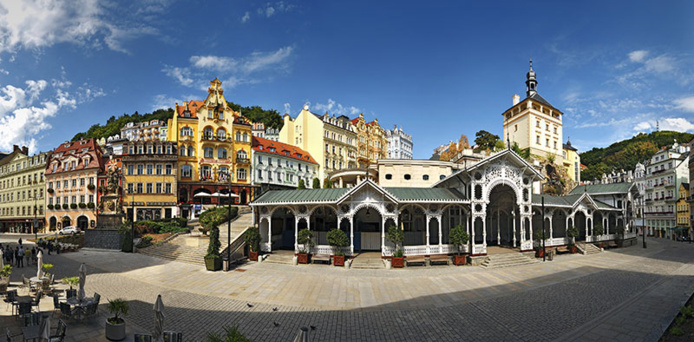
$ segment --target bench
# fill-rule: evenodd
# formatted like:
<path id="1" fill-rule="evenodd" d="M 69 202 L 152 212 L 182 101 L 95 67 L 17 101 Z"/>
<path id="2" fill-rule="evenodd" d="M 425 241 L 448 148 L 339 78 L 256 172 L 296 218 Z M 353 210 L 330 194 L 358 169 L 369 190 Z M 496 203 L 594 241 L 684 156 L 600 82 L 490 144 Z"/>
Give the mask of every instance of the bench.
<path id="1" fill-rule="evenodd" d="M 312 255 L 312 259 L 311 262 L 314 263 L 317 261 L 326 262 L 329 264 L 331 264 L 331 255 L 329 254 L 314 254 L 316 255 Z"/>
<path id="2" fill-rule="evenodd" d="M 407 256 L 405 259 L 406 263 L 406 267 L 407 265 L 409 267 L 411 263 L 421 263 L 421 264 L 426 266 L 427 260 L 425 256 L 421 255 L 417 255 L 413 256 Z"/>
<path id="3" fill-rule="evenodd" d="M 561 247 L 556 247 L 556 252 L 559 253 L 570 253 L 570 250 L 568 246 L 559 246 Z"/>
<path id="4" fill-rule="evenodd" d="M 446 265 L 450 265 L 450 260 L 448 255 L 446 254 L 434 254 L 430 256 L 429 259 L 430 264 L 435 263 L 446 263 Z"/>
<path id="5" fill-rule="evenodd" d="M 610 248 L 614 248 L 618 247 L 617 243 L 614 241 L 610 241 L 607 243 L 607 247 Z"/>

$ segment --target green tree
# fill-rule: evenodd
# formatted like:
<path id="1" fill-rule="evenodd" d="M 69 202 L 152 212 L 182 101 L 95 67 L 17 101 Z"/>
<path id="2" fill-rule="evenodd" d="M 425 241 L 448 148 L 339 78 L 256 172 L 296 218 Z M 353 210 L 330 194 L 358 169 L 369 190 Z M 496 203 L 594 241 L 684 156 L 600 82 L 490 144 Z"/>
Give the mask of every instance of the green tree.
<path id="1" fill-rule="evenodd" d="M 303 179 L 301 178 L 300 177 L 298 184 L 298 189 L 306 189 L 306 187 Z"/>
<path id="2" fill-rule="evenodd" d="M 489 151 L 493 150 L 495 146 L 497 141 L 499 140 L 499 136 L 490 133 L 484 130 L 480 130 L 475 135 L 476 137 L 475 142 L 478 150 L 485 150 Z"/>
<path id="3" fill-rule="evenodd" d="M 312 181 L 312 188 L 315 189 L 320 189 L 320 181 L 319 179 L 314 177 Z"/>
<path id="4" fill-rule="evenodd" d="M 327 189 L 332 188 L 332 184 L 329 179 L 329 178 L 325 177 L 327 178 L 324 179 L 323 188 Z"/>
<path id="5" fill-rule="evenodd" d="M 505 149 L 506 149 L 506 144 L 501 140 L 497 140 L 494 146 L 494 151 L 497 152 L 501 151 Z"/>

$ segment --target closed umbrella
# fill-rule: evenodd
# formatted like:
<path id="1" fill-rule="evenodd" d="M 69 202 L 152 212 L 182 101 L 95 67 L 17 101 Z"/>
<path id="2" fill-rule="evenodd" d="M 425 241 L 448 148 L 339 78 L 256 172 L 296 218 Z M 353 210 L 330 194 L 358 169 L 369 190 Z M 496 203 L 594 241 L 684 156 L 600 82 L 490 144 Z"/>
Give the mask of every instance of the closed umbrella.
<path id="1" fill-rule="evenodd" d="M 39 329 L 40 333 L 39 339 L 42 341 L 44 340 L 49 341 L 50 337 L 50 316 L 46 316 L 42 321 Z"/>
<path id="2" fill-rule="evenodd" d="M 79 287 L 77 296 L 79 301 L 82 302 L 85 297 L 85 292 L 84 288 L 86 280 L 86 267 L 84 263 L 82 263 L 79 269 L 78 278 L 79 276 Z"/>
<path id="3" fill-rule="evenodd" d="M 4 268 L 4 254 L 2 249 L 0 249 L 0 269 Z"/>
<path id="4" fill-rule="evenodd" d="M 38 268 L 37 275 L 37 279 L 41 279 L 43 275 L 42 266 L 43 268 L 43 255 L 41 251 L 39 251 L 37 255 L 37 260 Z"/>
<path id="5" fill-rule="evenodd" d="M 163 313 L 164 307 L 162 300 L 161 295 L 159 294 L 154 304 L 154 330 L 153 337 L 155 341 L 163 341 L 163 332 L 164 318 L 165 318 Z"/>
<path id="6" fill-rule="evenodd" d="M 305 327 L 301 327 L 299 332 L 293 341 L 296 342 L 308 342 L 309 340 L 309 336 L 308 338 L 309 333 L 309 329 L 308 328 L 304 326 Z"/>

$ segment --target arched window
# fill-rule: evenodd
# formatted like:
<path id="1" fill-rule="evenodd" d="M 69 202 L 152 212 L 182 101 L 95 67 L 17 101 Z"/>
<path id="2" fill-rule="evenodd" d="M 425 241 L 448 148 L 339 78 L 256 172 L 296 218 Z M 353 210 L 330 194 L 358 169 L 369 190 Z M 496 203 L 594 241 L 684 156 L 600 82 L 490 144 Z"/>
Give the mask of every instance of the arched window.
<path id="1" fill-rule="evenodd" d="M 193 147 L 191 146 L 189 146 L 188 149 L 188 155 L 189 157 L 193 157 L 195 156 L 195 152 Z"/>
<path id="2" fill-rule="evenodd" d="M 229 171 L 227 167 L 225 166 L 221 166 L 218 170 L 218 180 L 226 182 L 229 181 Z"/>
<path id="3" fill-rule="evenodd" d="M 180 156 L 184 156 L 186 155 L 186 151 L 187 151 L 186 147 L 181 147 L 180 150 Z"/>
<path id="4" fill-rule="evenodd" d="M 189 165 L 183 165 L 181 168 L 181 176 L 185 178 L 189 178 L 192 177 L 192 167 Z"/>
<path id="5" fill-rule="evenodd" d="M 227 139 L 226 138 L 226 133 L 225 129 L 221 128 L 217 130 L 217 136 L 219 140 Z"/>
<path id="6" fill-rule="evenodd" d="M 241 134 L 240 132 L 236 132 L 236 141 L 241 141 Z"/>
<path id="7" fill-rule="evenodd" d="M 220 120 L 224 120 L 224 113 L 223 111 L 219 111 L 218 114 L 218 119 Z"/>
<path id="8" fill-rule="evenodd" d="M 206 180 L 211 179 L 212 174 L 211 169 L 212 168 L 208 165 L 202 165 L 200 171 L 201 180 Z"/>
<path id="9" fill-rule="evenodd" d="M 180 132 L 180 135 L 183 136 L 193 136 L 193 130 L 189 127 L 183 127 Z"/>
<path id="10" fill-rule="evenodd" d="M 248 134 L 244 132 L 243 135 L 243 140 L 244 142 L 248 142 Z"/>
<path id="11" fill-rule="evenodd" d="M 206 127 L 203 132 L 203 138 L 206 139 L 213 139 L 214 137 L 213 129 L 210 127 Z"/>
<path id="12" fill-rule="evenodd" d="M 245 150 L 241 150 L 237 152 L 237 158 L 242 159 L 247 159 L 248 156 Z"/>
<path id="13" fill-rule="evenodd" d="M 209 147 L 205 147 L 203 148 L 204 154 L 204 158 L 213 158 L 213 148 Z"/>
<path id="14" fill-rule="evenodd" d="M 224 148 L 219 148 L 218 151 L 218 158 L 221 159 L 226 159 L 227 157 L 227 150 Z"/>
<path id="15" fill-rule="evenodd" d="M 244 169 L 238 169 L 238 179 L 243 180 L 247 179 L 246 178 L 246 170 Z"/>

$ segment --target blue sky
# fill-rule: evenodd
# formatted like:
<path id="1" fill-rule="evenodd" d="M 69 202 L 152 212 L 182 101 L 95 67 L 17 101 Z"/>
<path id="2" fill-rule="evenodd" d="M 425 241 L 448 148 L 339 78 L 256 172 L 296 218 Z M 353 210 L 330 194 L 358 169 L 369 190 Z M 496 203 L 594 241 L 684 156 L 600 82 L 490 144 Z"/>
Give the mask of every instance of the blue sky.
<path id="1" fill-rule="evenodd" d="M 694 132 L 694 19 L 693 1 L 669 1 L 666 6 L 657 1 L 497 2 L 492 5 L 483 2 L 453 1 L 420 2 L 328 1 L 178 1 L 174 0 L 120 1 L 0 0 L 0 151 L 10 150 L 13 143 L 28 145 L 34 150 L 49 150 L 95 123 L 103 123 L 112 115 L 149 111 L 187 100 L 204 99 L 210 79 L 221 79 L 227 100 L 248 106 L 258 105 L 295 116 L 306 102 L 315 113 L 345 114 L 352 117 L 363 111 L 367 119 L 377 118 L 386 129 L 398 124 L 414 137 L 414 158 L 429 158 L 433 148 L 465 134 L 473 141 L 475 132 L 482 129 L 502 135 L 502 112 L 511 106 L 512 94 L 525 95 L 525 76 L 531 56 L 539 79 L 538 93 L 564 112 L 564 136 L 582 151 L 605 146 L 638 133 L 653 131 L 658 120 L 660 128 Z"/>

